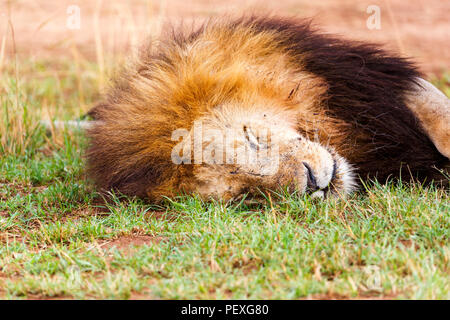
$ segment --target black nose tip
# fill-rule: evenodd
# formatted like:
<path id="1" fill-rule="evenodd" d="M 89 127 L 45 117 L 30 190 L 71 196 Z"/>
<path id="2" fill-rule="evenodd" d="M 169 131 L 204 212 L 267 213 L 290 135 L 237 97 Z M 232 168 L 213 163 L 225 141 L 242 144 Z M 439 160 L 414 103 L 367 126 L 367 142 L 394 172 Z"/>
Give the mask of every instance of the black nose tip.
<path id="1" fill-rule="evenodd" d="M 311 168 L 306 162 L 303 162 L 303 164 L 307 170 L 307 187 L 310 192 L 313 192 L 319 189 L 318 184 L 317 186 L 317 181 L 312 169 Z"/>

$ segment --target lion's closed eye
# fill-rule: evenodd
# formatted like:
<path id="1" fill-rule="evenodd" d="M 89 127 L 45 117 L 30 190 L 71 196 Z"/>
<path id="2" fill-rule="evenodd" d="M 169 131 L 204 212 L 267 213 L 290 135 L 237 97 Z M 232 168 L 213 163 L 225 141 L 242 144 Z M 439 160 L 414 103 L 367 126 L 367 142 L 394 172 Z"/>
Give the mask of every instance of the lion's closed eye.
<path id="1" fill-rule="evenodd" d="M 244 135 L 246 139 L 250 145 L 251 148 L 255 150 L 265 149 L 269 148 L 268 147 L 267 143 L 263 141 L 253 133 L 253 132 L 248 126 L 244 125 L 243 127 Z"/>

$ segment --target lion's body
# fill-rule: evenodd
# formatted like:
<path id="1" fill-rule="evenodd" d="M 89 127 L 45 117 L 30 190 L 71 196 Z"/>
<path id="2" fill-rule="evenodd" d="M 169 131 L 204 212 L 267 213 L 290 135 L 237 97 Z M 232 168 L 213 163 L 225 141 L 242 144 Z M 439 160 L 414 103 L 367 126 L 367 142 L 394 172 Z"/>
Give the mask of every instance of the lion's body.
<path id="1" fill-rule="evenodd" d="M 302 136 L 323 146 L 330 146 L 351 164 L 362 177 L 372 176 L 382 180 L 401 174 L 429 179 L 438 177 L 438 171 L 434 167 L 442 168 L 448 165 L 448 159 L 439 152 L 407 105 L 405 95 L 410 91 L 419 75 L 414 66 L 405 59 L 393 56 L 373 45 L 344 41 L 312 31 L 308 24 L 274 18 L 247 18 L 226 22 L 210 22 L 191 34 L 177 33 L 165 40 L 156 48 L 147 48 L 143 50 L 137 62 L 128 68 L 116 81 L 103 103 L 93 109 L 91 114 L 100 122 L 89 131 L 91 142 L 88 152 L 89 172 L 101 188 L 118 190 L 126 194 L 152 198 L 205 188 L 205 181 L 209 181 L 208 190 L 214 184 L 225 184 L 233 195 L 246 190 L 228 186 L 244 181 L 233 182 L 234 176 L 226 176 L 227 166 L 218 166 L 203 175 L 199 183 L 199 164 L 177 164 L 170 160 L 176 142 L 172 140 L 172 133 L 179 128 L 191 129 L 195 121 L 203 119 L 217 127 L 246 126 L 245 121 L 259 123 L 267 121 L 270 128 L 294 128 Z M 285 179 L 285 174 L 264 185 L 272 187 Z M 223 194 L 228 191 L 215 188 L 205 193 Z M 253 183 L 245 177 L 247 183 Z"/>

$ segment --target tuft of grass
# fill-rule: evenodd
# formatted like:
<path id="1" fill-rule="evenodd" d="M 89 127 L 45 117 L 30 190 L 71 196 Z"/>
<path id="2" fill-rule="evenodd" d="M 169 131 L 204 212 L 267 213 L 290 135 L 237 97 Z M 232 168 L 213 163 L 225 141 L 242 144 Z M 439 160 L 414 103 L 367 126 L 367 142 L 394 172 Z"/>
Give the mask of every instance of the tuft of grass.
<path id="1" fill-rule="evenodd" d="M 448 72 L 443 72 L 443 74 L 439 77 L 433 76 L 431 79 L 431 81 L 434 85 L 448 96 L 450 96 L 450 71 L 446 71 Z"/>
<path id="2" fill-rule="evenodd" d="M 108 202 L 104 202 L 83 174 L 83 151 L 87 143 L 83 133 L 75 130 L 66 131 L 46 130 L 39 125 L 39 119 L 76 119 L 97 99 L 101 81 L 96 64 L 80 61 L 77 66 L 66 61 L 21 61 L 18 72 L 6 62 L 4 71 L 0 76 L 1 125 L 0 164 L 0 298 L 13 299 L 42 298 L 73 298 L 128 299 L 133 298 L 197 299 L 399 298 L 420 299 L 449 299 L 450 217 L 449 191 L 432 185 L 394 183 L 380 184 L 375 181 L 364 186 L 365 190 L 346 199 L 320 201 L 283 191 L 259 204 L 208 202 L 189 196 L 175 197 L 158 206 L 150 205 L 141 200 L 112 194 Z M 449 95 L 449 78 L 445 75 L 434 82 Z"/>

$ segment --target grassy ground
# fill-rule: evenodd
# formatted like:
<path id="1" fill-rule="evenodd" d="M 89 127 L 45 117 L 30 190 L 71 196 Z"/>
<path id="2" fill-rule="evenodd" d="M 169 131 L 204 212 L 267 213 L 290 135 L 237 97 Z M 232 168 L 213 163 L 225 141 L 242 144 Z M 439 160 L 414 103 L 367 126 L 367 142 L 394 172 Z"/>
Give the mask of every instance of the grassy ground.
<path id="1" fill-rule="evenodd" d="M 75 60 L 70 62 L 51 61 L 8 63 L 0 75 L 0 155 L 0 298 L 211 298 L 242 298 L 279 299 L 314 298 L 427 298 L 449 299 L 450 219 L 449 192 L 430 186 L 395 184 L 381 185 L 374 183 L 366 187 L 368 192 L 356 194 L 344 201 L 331 200 L 315 202 L 307 197 L 283 194 L 260 205 L 249 207 L 243 204 L 204 203 L 197 199 L 188 197 L 169 200 L 161 207 L 150 206 L 139 200 L 112 196 L 112 201 L 105 205 L 84 177 L 82 151 L 87 143 L 81 132 L 56 131 L 51 134 L 37 124 L 40 118 L 73 119 L 81 115 L 96 98 L 104 82 L 96 65 Z M 433 81 L 450 96 L 450 75 Z"/>

